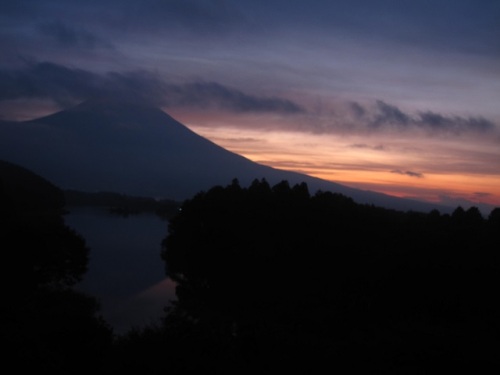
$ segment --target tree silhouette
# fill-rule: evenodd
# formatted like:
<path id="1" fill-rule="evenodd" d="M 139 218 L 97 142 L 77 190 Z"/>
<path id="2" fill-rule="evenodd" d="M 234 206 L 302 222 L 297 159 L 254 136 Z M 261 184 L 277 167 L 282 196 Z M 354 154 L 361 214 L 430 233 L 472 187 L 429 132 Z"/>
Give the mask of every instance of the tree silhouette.
<path id="1" fill-rule="evenodd" d="M 498 227 L 500 224 L 500 208 L 497 207 L 492 210 L 489 215 L 488 220 L 490 224 L 495 225 Z"/>
<path id="2" fill-rule="evenodd" d="M 234 182 L 227 187 L 217 186 L 186 201 L 177 216 L 172 219 L 162 254 L 169 276 L 177 282 L 177 303 L 166 319 L 166 327 L 184 327 L 172 335 L 183 345 L 202 343 L 216 352 L 210 365 L 218 368 L 220 356 L 249 371 L 259 371 L 262 366 L 309 371 L 322 365 L 357 372 L 422 372 L 430 368 L 441 371 L 457 368 L 477 369 L 480 363 L 498 366 L 500 363 L 492 348 L 498 348 L 500 307 L 494 295 L 500 279 L 500 259 L 491 246 L 498 233 L 491 229 L 499 214 L 495 209 L 486 222 L 477 208 L 457 208 L 453 214 L 401 212 L 357 204 L 351 199 L 338 194 L 319 192 L 311 197 L 305 184 L 293 186 L 284 181 L 272 187 L 264 180 L 255 180 L 247 189 Z"/>
<path id="3" fill-rule="evenodd" d="M 65 225 L 61 215 L 64 202 L 62 192 L 47 181 L 20 167 L 0 161 L 0 202 L 3 208 L 0 212 L 0 239 L 4 272 L 10 277 L 2 285 L 4 300 L 1 318 L 3 327 L 2 336 L 8 346 L 2 350 L 7 361 L 4 365 L 7 369 L 9 362 L 18 372 L 33 371 L 42 374 L 85 374 L 98 369 L 105 352 L 111 343 L 111 331 L 103 320 L 98 317 L 98 305 L 95 299 L 74 291 L 71 287 L 81 280 L 87 268 L 88 254 L 84 239 Z"/>

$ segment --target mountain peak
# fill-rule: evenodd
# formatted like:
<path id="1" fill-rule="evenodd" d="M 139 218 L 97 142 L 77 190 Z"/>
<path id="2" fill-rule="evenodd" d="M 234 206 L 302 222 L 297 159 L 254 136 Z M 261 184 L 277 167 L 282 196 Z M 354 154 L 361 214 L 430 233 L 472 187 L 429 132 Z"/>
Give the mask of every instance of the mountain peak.
<path id="1" fill-rule="evenodd" d="M 255 180 L 264 178 L 273 185 L 285 180 L 292 184 L 306 182 L 312 192 L 319 190 L 341 193 L 350 197 L 359 203 L 368 203 L 385 207 L 407 210 L 430 211 L 435 205 L 401 199 L 377 193 L 358 190 L 302 174 L 280 170 L 258 164 L 231 152 L 196 134 L 161 110 L 140 100 L 134 101 L 121 98 L 96 98 L 84 102 L 74 107 L 43 118 L 27 122 L 0 126 L 0 158 L 23 166 L 46 178 L 62 188 L 89 192 L 110 191 L 129 195 L 159 197 L 180 200 L 190 198 L 200 191 L 208 189 L 216 185 L 225 185 L 237 177 L 243 187 Z"/>
<path id="2" fill-rule="evenodd" d="M 120 143 L 125 147 L 129 147 L 132 152 L 136 146 L 148 143 L 159 148 L 159 142 L 164 142 L 164 147 L 169 147 L 177 140 L 182 143 L 186 138 L 195 137 L 193 132 L 161 109 L 141 101 L 134 102 L 121 99 L 107 99 L 98 98 L 85 101 L 71 108 L 40 118 L 29 121 L 28 123 L 46 125 L 52 128 L 57 128 L 65 132 L 65 136 L 71 136 L 74 142 L 89 142 L 96 152 L 95 144 L 109 143 L 109 152 L 114 148 L 118 148 Z M 83 145 L 75 144 L 78 149 Z"/>
<path id="3" fill-rule="evenodd" d="M 91 118 L 106 118 L 110 121 L 122 121 L 127 119 L 130 121 L 152 121 L 156 122 L 161 121 L 175 121 L 173 118 L 161 109 L 144 101 L 120 98 L 103 98 L 99 97 L 84 101 L 75 106 L 47 116 L 29 121 L 39 123 L 66 121 L 68 117 L 72 120 L 79 117 L 82 119 L 87 117 L 90 121 L 89 114 Z"/>

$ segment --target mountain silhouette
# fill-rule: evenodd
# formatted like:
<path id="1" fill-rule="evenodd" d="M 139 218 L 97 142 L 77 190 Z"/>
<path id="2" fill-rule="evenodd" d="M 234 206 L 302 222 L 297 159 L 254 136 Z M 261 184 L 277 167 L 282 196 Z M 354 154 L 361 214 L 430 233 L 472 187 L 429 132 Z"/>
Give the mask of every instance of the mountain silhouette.
<path id="1" fill-rule="evenodd" d="M 393 197 L 378 193 L 356 189 L 298 173 L 280 170 L 259 164 L 227 150 L 198 135 L 160 109 L 139 103 L 100 99 L 85 102 L 75 107 L 48 116 L 25 122 L 0 122 L 0 158 L 21 165 L 48 179 L 61 188 L 91 192 L 110 191 L 131 195 L 158 197 L 180 200 L 188 199 L 201 190 L 206 190 L 215 185 L 226 185 L 236 177 L 244 187 L 254 180 L 264 178 L 272 185 L 286 179 L 291 184 L 306 182 L 312 194 L 318 190 L 337 192 L 351 197 L 357 202 L 404 210 L 430 211 L 437 206 L 429 203 Z M 446 211 L 446 207 L 437 207 L 442 211 Z"/>

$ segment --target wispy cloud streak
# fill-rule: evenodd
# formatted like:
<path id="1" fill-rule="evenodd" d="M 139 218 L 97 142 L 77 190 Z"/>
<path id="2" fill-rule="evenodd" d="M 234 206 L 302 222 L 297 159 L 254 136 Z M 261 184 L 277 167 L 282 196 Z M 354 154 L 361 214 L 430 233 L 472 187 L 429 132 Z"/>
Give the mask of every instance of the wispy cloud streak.
<path id="1" fill-rule="evenodd" d="M 396 174 L 405 175 L 411 177 L 419 178 L 423 178 L 424 176 L 422 173 L 406 170 L 395 169 L 390 172 Z"/>
<path id="2" fill-rule="evenodd" d="M 379 151 L 383 151 L 387 148 L 384 145 L 380 144 L 375 145 L 371 145 L 363 143 L 358 143 L 350 145 L 351 148 L 360 149 L 365 149 Z"/>

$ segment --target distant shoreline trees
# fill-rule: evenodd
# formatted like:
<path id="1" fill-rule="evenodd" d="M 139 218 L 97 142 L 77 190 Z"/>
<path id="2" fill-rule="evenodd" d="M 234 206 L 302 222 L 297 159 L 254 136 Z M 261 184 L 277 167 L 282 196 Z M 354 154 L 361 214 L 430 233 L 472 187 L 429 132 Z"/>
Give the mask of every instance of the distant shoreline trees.
<path id="1" fill-rule="evenodd" d="M 174 215 L 180 207 L 180 203 L 169 199 L 156 199 L 149 197 L 141 197 L 131 196 L 123 194 L 111 192 L 98 192 L 92 193 L 73 190 L 65 190 L 64 194 L 67 205 L 73 207 L 100 207 L 106 209 L 109 213 L 124 216 L 132 215 L 142 213 L 153 213 L 166 220 Z"/>
<path id="2" fill-rule="evenodd" d="M 477 208 L 463 209 L 459 207 L 452 214 L 401 212 L 359 204 L 339 194 L 319 192 L 311 197 L 305 184 L 291 186 L 285 181 L 271 187 L 265 180 L 256 180 L 247 188 L 241 188 L 236 180 L 226 187 L 217 186 L 186 201 L 178 215 L 171 220 L 162 255 L 169 276 L 177 282 L 177 304 L 166 318 L 166 326 L 181 326 L 195 336 L 171 338 L 188 346 L 191 340 L 213 354 L 199 368 L 224 366 L 214 358 L 226 358 L 235 365 L 256 371 L 264 367 L 310 370 L 325 365 L 333 369 L 359 371 L 421 371 L 456 368 L 478 369 L 482 365 L 499 366 L 500 360 L 492 348 L 499 349 L 500 321 L 500 304 L 496 296 L 500 278 L 500 254 L 497 250 L 500 208 L 493 210 L 488 219 L 484 219 Z"/>

